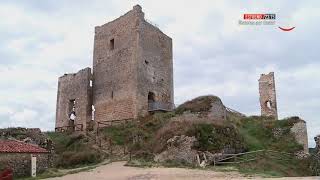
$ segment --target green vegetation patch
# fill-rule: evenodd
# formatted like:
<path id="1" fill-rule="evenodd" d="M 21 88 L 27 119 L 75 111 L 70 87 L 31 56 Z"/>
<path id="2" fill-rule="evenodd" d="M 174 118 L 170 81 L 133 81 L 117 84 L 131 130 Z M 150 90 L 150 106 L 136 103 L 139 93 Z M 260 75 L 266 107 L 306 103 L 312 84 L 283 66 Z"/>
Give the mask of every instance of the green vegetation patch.
<path id="1" fill-rule="evenodd" d="M 295 117 L 276 121 L 270 119 L 266 117 L 253 116 L 241 119 L 241 124 L 238 126 L 240 133 L 244 138 L 247 146 L 247 150 L 250 151 L 265 149 L 269 149 L 279 151 L 293 153 L 303 149 L 303 146 L 297 143 L 294 136 L 290 131 L 290 130 L 294 123 L 301 121 Z"/>
<path id="2" fill-rule="evenodd" d="M 296 157 L 292 156 L 283 155 L 279 153 L 280 154 L 269 155 L 271 154 L 266 154 L 261 156 L 255 161 L 250 162 L 246 163 L 242 163 L 238 165 L 238 168 L 241 173 L 252 175 L 252 174 L 261 175 L 264 177 L 282 177 L 305 176 L 311 176 L 312 174 L 310 167 L 309 169 L 310 163 L 309 159 L 300 160 L 295 158 Z"/>
<path id="3" fill-rule="evenodd" d="M 47 134 L 52 141 L 53 141 L 55 148 L 56 157 L 55 160 L 55 166 L 57 167 L 70 168 L 77 167 L 90 164 L 94 164 L 98 163 L 102 161 L 104 157 L 102 152 L 96 149 L 92 148 L 92 145 L 87 137 L 81 134 L 79 135 L 72 135 L 65 133 L 48 132 Z"/>
<path id="4" fill-rule="evenodd" d="M 234 152 L 243 152 L 245 148 L 244 139 L 238 131 L 234 126 L 223 126 L 201 123 L 203 124 L 195 124 L 187 133 L 188 136 L 194 136 L 197 138 L 198 142 L 195 148 L 201 151 L 220 152 L 227 149 L 232 150 L 234 154 Z"/>

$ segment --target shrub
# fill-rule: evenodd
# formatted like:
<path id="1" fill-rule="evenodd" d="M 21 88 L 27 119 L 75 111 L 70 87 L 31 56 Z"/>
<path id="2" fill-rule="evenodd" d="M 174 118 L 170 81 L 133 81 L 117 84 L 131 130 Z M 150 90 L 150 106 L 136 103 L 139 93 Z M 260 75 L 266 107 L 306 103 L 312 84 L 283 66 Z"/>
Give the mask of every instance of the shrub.
<path id="1" fill-rule="evenodd" d="M 187 133 L 188 136 L 194 136 L 198 139 L 198 144 L 194 147 L 199 150 L 204 151 L 216 152 L 220 152 L 223 150 L 228 150 L 226 149 L 236 152 L 243 152 L 245 148 L 244 140 L 235 127 L 231 126 L 221 126 L 210 124 L 195 124 Z"/>
<path id="2" fill-rule="evenodd" d="M 62 167 L 66 168 L 75 167 L 81 165 L 85 165 L 90 164 L 97 163 L 102 161 L 102 158 L 101 153 L 98 152 L 93 150 L 86 150 L 84 151 L 79 152 L 71 151 L 67 151 L 62 153 L 58 162 L 58 167 Z"/>
<path id="3" fill-rule="evenodd" d="M 298 144 L 294 136 L 290 131 L 290 129 L 293 125 L 295 123 L 302 120 L 295 117 L 282 120 L 275 121 L 265 117 L 252 116 L 252 117 L 243 118 L 239 127 L 240 133 L 244 138 L 249 151 L 265 149 L 271 149 L 279 151 L 289 152 L 293 153 L 303 149 L 302 145 Z M 282 130 L 282 134 L 277 139 L 273 134 L 273 130 L 278 128 Z"/>

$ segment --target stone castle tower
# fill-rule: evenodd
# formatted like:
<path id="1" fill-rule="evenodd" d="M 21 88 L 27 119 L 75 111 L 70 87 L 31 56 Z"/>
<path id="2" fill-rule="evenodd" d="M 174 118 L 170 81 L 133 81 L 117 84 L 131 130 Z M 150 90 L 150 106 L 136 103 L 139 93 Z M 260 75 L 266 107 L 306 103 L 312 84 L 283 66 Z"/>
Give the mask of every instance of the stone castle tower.
<path id="1" fill-rule="evenodd" d="M 172 48 L 172 39 L 166 35 L 157 27 L 147 22 L 144 18 L 144 14 L 140 6 L 136 5 L 133 9 L 115 20 L 100 26 L 95 27 L 93 62 L 93 75 L 90 68 L 86 68 L 75 74 L 67 74 L 59 78 L 57 100 L 56 123 L 56 128 L 67 126 L 72 126 L 80 124 L 85 129 L 92 119 L 96 122 L 129 119 L 134 119 L 140 116 L 143 116 L 153 111 L 170 111 L 174 108 L 173 89 L 173 71 Z M 75 121 L 69 119 L 72 113 L 76 116 Z"/>
<path id="2" fill-rule="evenodd" d="M 266 116 L 273 117 L 277 120 L 278 118 L 277 107 L 276 94 L 275 85 L 274 72 L 270 72 L 269 74 L 261 74 L 259 81 L 259 88 L 260 98 L 261 114 L 262 116 Z"/>

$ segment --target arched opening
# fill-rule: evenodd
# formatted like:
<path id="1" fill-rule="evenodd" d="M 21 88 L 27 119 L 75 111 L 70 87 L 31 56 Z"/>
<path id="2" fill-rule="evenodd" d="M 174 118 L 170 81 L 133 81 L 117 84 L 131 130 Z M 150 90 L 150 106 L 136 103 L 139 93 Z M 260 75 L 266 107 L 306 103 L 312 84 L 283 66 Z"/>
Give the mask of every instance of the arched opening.
<path id="1" fill-rule="evenodd" d="M 155 105 L 155 94 L 153 92 L 149 92 L 148 95 L 148 111 L 152 111 L 154 109 Z"/>
<path id="2" fill-rule="evenodd" d="M 265 104 L 268 109 L 271 110 L 272 105 L 271 101 L 266 101 L 266 103 Z"/>

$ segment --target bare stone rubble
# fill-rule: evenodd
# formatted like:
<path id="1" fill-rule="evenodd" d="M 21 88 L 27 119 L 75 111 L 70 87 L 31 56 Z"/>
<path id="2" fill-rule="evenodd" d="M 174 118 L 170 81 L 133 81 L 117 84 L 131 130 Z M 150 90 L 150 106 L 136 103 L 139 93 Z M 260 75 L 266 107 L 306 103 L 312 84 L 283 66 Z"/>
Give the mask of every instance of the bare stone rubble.
<path id="1" fill-rule="evenodd" d="M 259 81 L 259 88 L 260 98 L 261 114 L 262 116 L 266 116 L 273 117 L 277 120 L 278 118 L 277 105 L 276 96 L 275 83 L 274 76 L 274 72 L 270 72 L 269 74 L 261 74 Z"/>
<path id="2" fill-rule="evenodd" d="M 223 154 L 227 152 L 216 153 L 212 153 L 207 151 L 204 152 L 200 151 L 198 151 L 191 148 L 197 143 L 197 139 L 194 137 L 190 137 L 183 135 L 179 136 L 175 136 L 167 141 L 167 150 L 166 150 L 155 156 L 154 160 L 157 162 L 168 162 L 172 161 L 191 165 L 196 166 L 205 167 L 206 165 L 213 164 L 226 156 Z"/>
<path id="3" fill-rule="evenodd" d="M 191 165 L 197 164 L 198 163 L 197 158 L 198 151 L 192 149 L 192 146 L 193 148 L 195 142 L 197 141 L 195 137 L 190 137 L 183 135 L 180 136 L 175 136 L 167 141 L 167 150 L 166 150 L 155 156 L 154 160 L 157 162 L 165 162 L 172 161 L 184 163 Z"/>
<path id="4" fill-rule="evenodd" d="M 93 73 L 90 68 L 86 68 L 74 74 L 66 74 L 59 78 L 56 114 L 56 127 L 80 125 L 86 130 L 93 119 L 97 122 L 114 120 L 135 119 L 140 116 L 146 115 L 150 112 L 157 111 L 170 111 L 174 108 L 173 87 L 173 72 L 172 39 L 155 26 L 146 21 L 141 7 L 137 5 L 128 12 L 122 16 L 112 21 L 95 28 L 93 59 Z M 72 116 L 75 120 L 71 119 Z"/>

